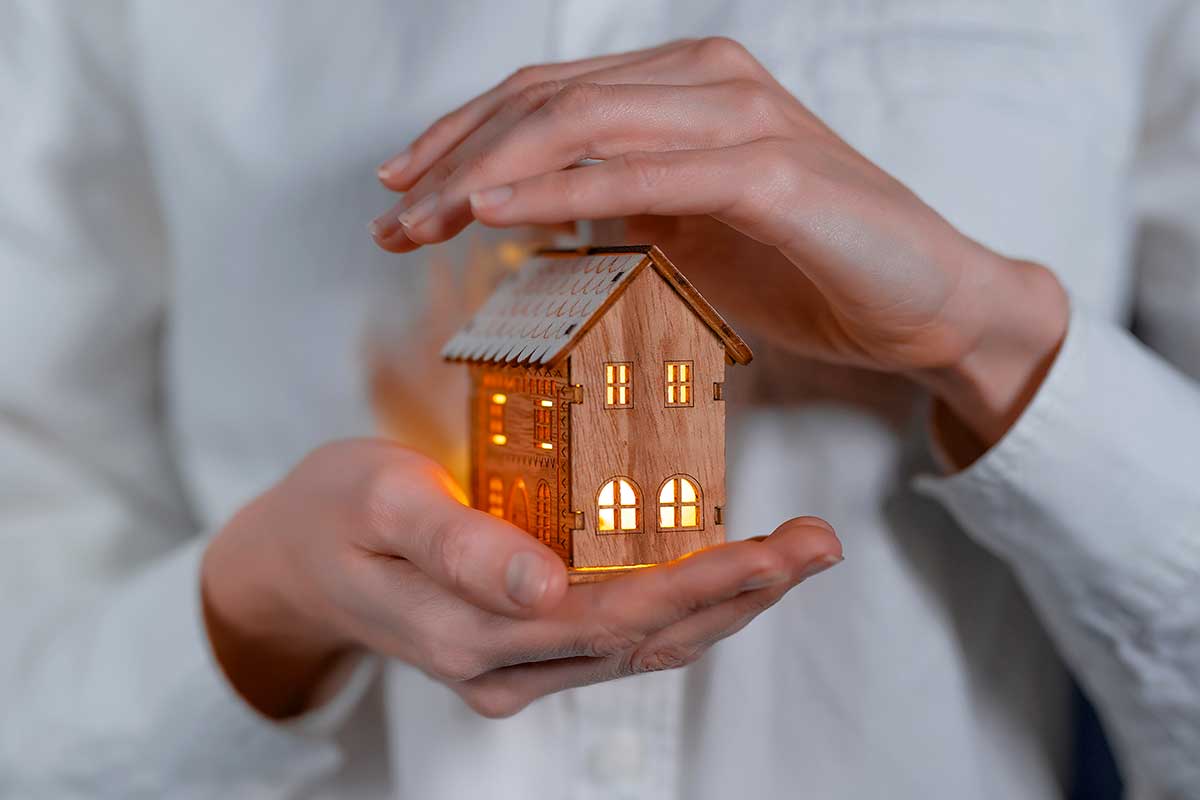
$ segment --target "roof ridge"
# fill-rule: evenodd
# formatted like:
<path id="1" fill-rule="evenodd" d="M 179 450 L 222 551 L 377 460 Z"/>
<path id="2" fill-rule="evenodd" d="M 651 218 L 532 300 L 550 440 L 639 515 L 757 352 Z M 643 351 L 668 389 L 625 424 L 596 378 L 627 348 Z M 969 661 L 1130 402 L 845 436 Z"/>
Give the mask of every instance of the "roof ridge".
<path id="1" fill-rule="evenodd" d="M 607 310 L 648 263 L 700 319 L 722 340 L 729 358 L 736 363 L 747 364 L 753 356 L 748 346 L 655 245 L 622 245 L 538 250 L 527 264 L 501 282 L 481 308 L 447 343 L 441 353 L 448 360 L 548 367 L 563 357 Z"/>

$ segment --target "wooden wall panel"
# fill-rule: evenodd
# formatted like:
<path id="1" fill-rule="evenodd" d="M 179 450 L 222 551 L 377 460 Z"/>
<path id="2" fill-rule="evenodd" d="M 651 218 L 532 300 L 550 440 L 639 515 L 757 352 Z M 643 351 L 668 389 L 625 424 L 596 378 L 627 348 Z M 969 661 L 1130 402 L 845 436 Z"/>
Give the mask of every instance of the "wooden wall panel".
<path id="1" fill-rule="evenodd" d="M 503 517 L 539 538 L 570 564 L 570 519 L 563 513 L 571 508 L 569 475 L 570 433 L 568 402 L 568 373 L 565 365 L 559 368 L 531 370 L 515 368 L 472 367 L 471 426 L 472 448 L 472 507 L 489 512 L 489 480 L 499 478 L 502 487 Z M 551 450 L 540 448 L 541 439 L 535 437 L 535 412 L 542 400 L 552 401 L 550 437 Z M 505 394 L 502 418 L 505 444 L 494 444 L 489 426 L 493 394 Z M 544 481 L 550 490 L 548 514 L 550 531 L 540 531 L 538 525 L 538 485 Z"/>
<path id="2" fill-rule="evenodd" d="M 724 541 L 724 526 L 718 525 L 716 508 L 725 506 L 725 403 L 714 399 L 713 384 L 724 381 L 725 351 L 722 342 L 684 303 L 654 270 L 643 270 L 597 324 L 584 335 L 571 354 L 571 382 L 583 386 L 583 403 L 570 406 L 573 455 L 571 492 L 574 510 L 583 512 L 583 529 L 572 533 L 573 564 L 578 568 L 657 563 Z M 658 491 L 664 480 L 679 472 L 694 477 L 702 490 L 704 529 L 691 531 L 658 530 Z M 597 494 L 604 483 L 617 475 L 631 478 L 640 490 L 641 522 L 639 533 L 598 532 Z M 605 409 L 605 362 L 632 362 L 633 402 L 632 408 Z M 665 370 L 666 361 L 693 361 L 693 406 L 666 407 Z"/>

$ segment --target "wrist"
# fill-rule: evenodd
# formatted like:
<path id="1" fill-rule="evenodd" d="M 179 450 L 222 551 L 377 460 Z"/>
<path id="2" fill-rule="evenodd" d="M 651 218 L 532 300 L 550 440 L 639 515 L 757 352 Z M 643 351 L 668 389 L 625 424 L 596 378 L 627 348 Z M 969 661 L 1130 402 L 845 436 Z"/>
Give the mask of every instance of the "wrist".
<path id="1" fill-rule="evenodd" d="M 245 700 L 265 715 L 275 718 L 292 716 L 308 709 L 321 682 L 351 647 L 297 601 L 297 577 L 288 569 L 288 559 L 272 549 L 270 529 L 257 524 L 265 511 L 262 497 L 240 511 L 209 543 L 201 563 L 200 584 L 205 623 L 215 657 L 232 685 Z"/>
<path id="2" fill-rule="evenodd" d="M 1066 331 L 1070 308 L 1065 290 L 1050 270 L 1031 262 L 1008 259 L 981 248 L 980 260 L 970 268 L 984 270 L 973 306 L 972 324 L 976 326 L 968 347 L 951 363 L 922 371 L 911 376 L 935 395 L 935 423 L 941 427 L 943 439 L 955 444 L 956 460 L 968 463 L 997 442 L 1014 423 L 1036 393 L 1055 358 Z"/>

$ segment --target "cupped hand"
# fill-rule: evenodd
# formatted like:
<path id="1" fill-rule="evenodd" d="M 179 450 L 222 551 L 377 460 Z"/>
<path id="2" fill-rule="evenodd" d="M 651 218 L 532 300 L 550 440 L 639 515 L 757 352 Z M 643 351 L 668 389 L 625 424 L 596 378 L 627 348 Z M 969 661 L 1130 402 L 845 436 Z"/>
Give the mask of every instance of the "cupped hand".
<path id="1" fill-rule="evenodd" d="M 843 141 L 775 80 L 745 48 L 725 38 L 673 42 L 650 50 L 526 68 L 441 119 L 379 170 L 383 184 L 406 195 L 372 224 L 376 241 L 389 250 L 402 251 L 451 238 L 474 218 L 492 227 L 638 216 L 709 216 L 772 255 L 744 263 L 688 262 L 684 271 L 723 270 L 726 283 L 738 282 L 745 305 L 758 307 L 746 315 L 794 350 L 825 361 L 907 374 L 941 392 L 987 438 L 995 438 L 1009 423 L 1029 379 L 1060 341 L 1066 321 L 1066 299 L 1052 274 L 1037 265 L 1003 258 L 957 231 L 917 196 Z"/>
<path id="2" fill-rule="evenodd" d="M 463 504 L 460 493 L 441 467 L 414 452 L 379 440 L 337 442 L 315 451 L 278 484 L 240 510 L 209 545 L 201 568 L 206 620 L 217 657 L 239 692 L 263 712 L 280 718 L 304 710 L 340 655 L 362 649 L 405 661 L 451 687 L 478 713 L 504 717 L 548 693 L 640 672 L 682 666 L 700 657 L 711 644 L 738 631 L 803 579 L 841 560 L 840 544 L 829 525 L 813 517 L 791 520 L 763 539 L 725 544 L 675 562 L 599 583 L 567 587 L 566 570 L 556 555 L 522 530 Z"/>

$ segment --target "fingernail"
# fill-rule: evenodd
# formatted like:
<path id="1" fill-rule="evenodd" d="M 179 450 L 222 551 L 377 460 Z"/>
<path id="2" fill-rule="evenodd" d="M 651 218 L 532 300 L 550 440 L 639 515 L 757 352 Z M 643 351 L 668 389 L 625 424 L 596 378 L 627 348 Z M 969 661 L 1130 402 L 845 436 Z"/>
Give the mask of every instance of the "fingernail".
<path id="1" fill-rule="evenodd" d="M 389 179 L 395 177 L 402 172 L 411 160 L 411 153 L 407 150 L 390 159 L 378 168 L 377 173 L 381 179 Z"/>
<path id="2" fill-rule="evenodd" d="M 757 590 L 788 581 L 789 577 L 787 573 L 779 572 L 773 572 L 752 577 L 743 583 L 739 589 L 740 592 L 745 592 Z"/>
<path id="3" fill-rule="evenodd" d="M 800 574 L 798 580 L 803 581 L 818 574 L 843 561 L 843 556 L 830 554 L 820 557 L 809 563 Z"/>
<path id="4" fill-rule="evenodd" d="M 470 202 L 472 207 L 482 209 L 500 205 L 509 200 L 513 194 L 513 190 L 511 186 L 502 186 L 486 190 L 474 192 L 470 193 Z"/>
<path id="5" fill-rule="evenodd" d="M 425 197 L 409 208 L 398 215 L 397 220 L 400 225 L 407 229 L 411 229 L 429 217 L 435 211 L 440 196 L 435 192 Z"/>
<path id="6" fill-rule="evenodd" d="M 542 558 L 530 552 L 521 552 L 510 558 L 506 573 L 506 590 L 511 600 L 522 607 L 533 607 L 546 592 L 550 576 Z"/>
<path id="7" fill-rule="evenodd" d="M 372 236 L 376 239 L 382 241 L 390 237 L 398 226 L 398 223 L 395 216 L 391 214 L 387 214 L 376 218 L 369 224 L 369 230 Z"/>

